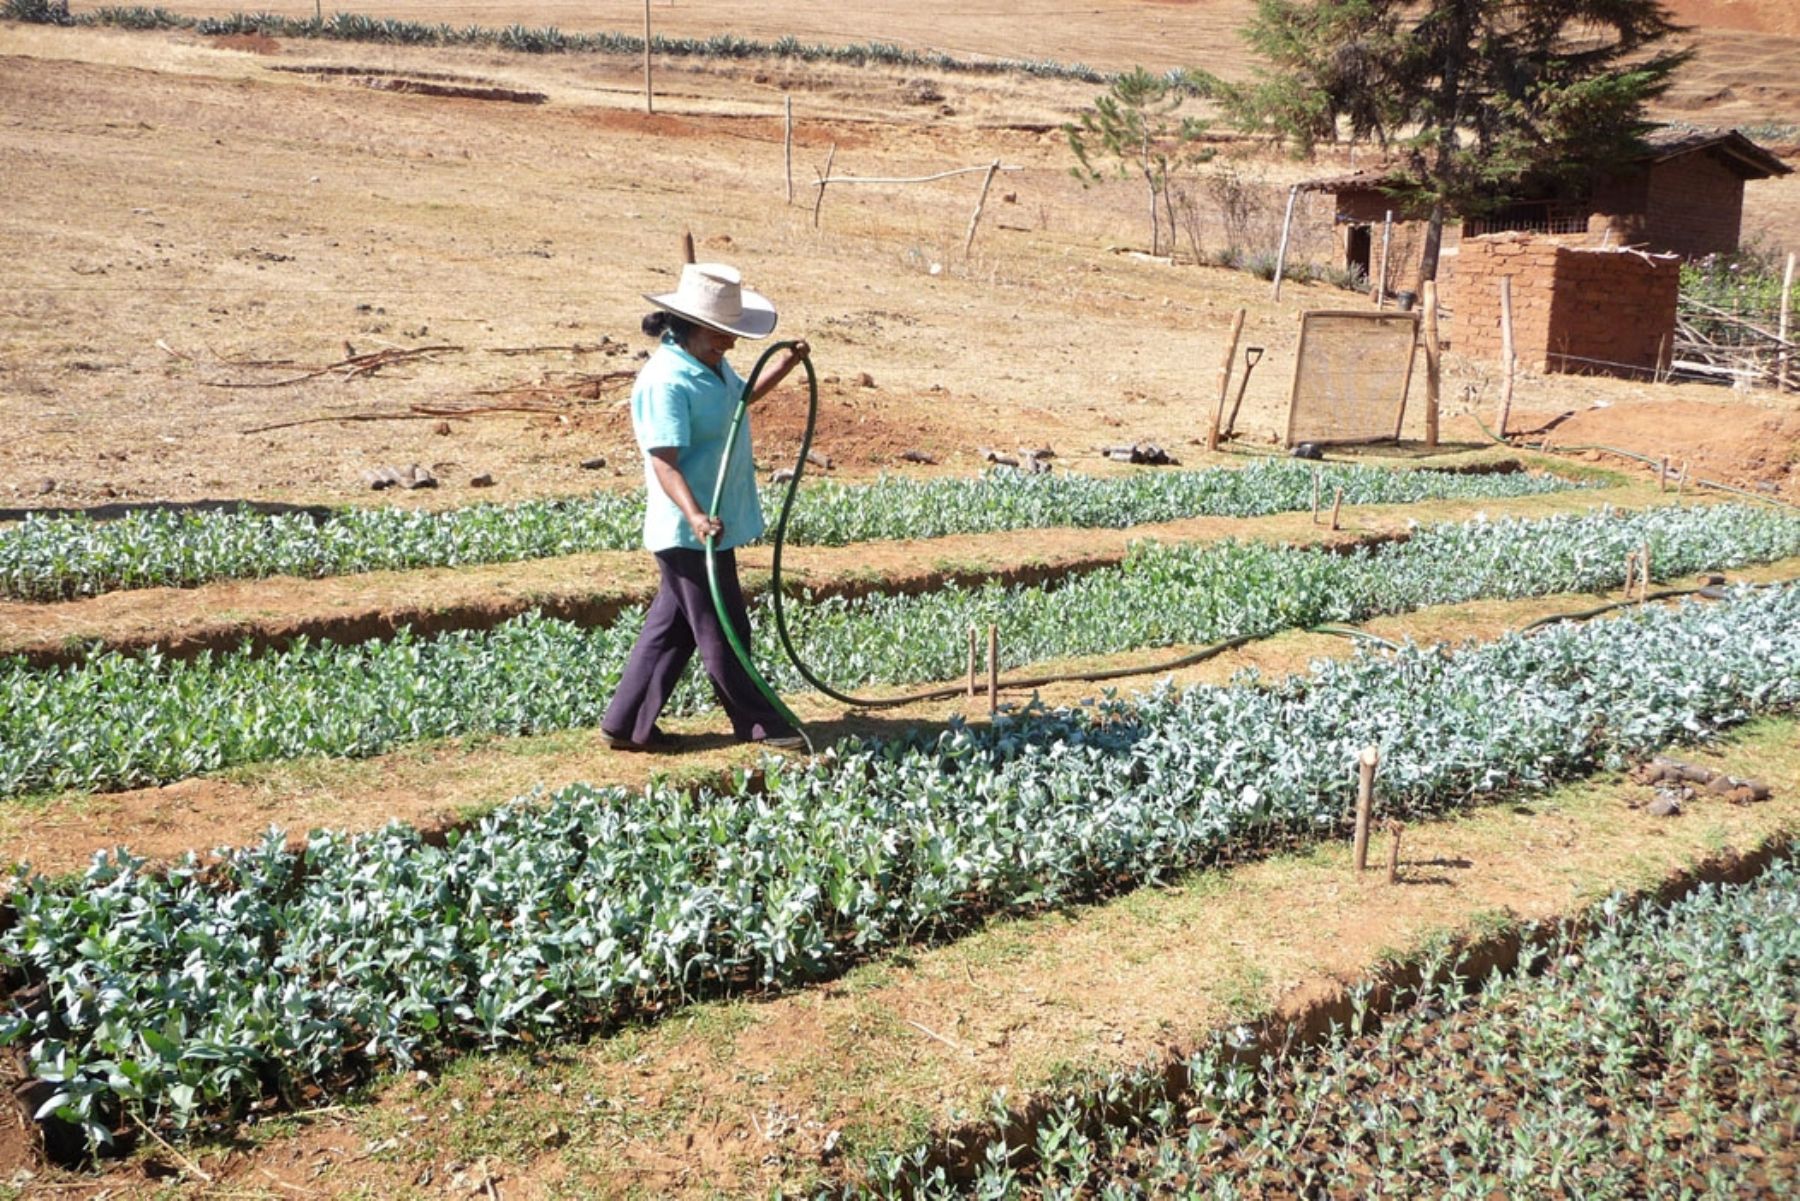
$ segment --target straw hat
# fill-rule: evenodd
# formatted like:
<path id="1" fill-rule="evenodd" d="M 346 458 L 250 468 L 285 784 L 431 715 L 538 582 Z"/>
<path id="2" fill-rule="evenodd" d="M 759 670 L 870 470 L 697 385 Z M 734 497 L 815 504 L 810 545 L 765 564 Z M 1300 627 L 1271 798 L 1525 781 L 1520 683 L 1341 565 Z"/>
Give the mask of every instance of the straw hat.
<path id="1" fill-rule="evenodd" d="M 716 263 L 690 263 L 683 267 L 677 291 L 661 294 L 644 294 L 645 299 L 661 309 L 719 331 L 750 339 L 766 338 L 777 324 L 777 311 L 765 296 L 742 286 L 740 273 L 733 267 Z"/>

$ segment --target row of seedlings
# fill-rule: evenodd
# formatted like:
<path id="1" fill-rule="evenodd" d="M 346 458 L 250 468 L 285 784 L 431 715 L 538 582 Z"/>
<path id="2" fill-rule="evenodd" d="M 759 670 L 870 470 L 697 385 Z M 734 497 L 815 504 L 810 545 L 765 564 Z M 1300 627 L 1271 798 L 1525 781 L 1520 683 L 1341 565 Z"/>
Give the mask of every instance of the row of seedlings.
<path id="1" fill-rule="evenodd" d="M 287 575 L 314 578 L 377 571 L 509 562 L 636 547 L 642 542 L 642 492 L 430 511 L 387 507 L 342 509 L 321 520 L 305 513 L 265 514 L 245 509 L 221 511 L 142 510 L 104 522 L 80 515 L 32 516 L 0 534 L 0 595 L 29 600 L 58 600 L 113 591 L 162 586 L 190 587 L 217 580 Z M 1408 503 L 1441 499 L 1509 499 L 1571 488 L 1567 480 L 1521 472 L 1480 474 L 1331 465 L 1320 468 L 1270 459 L 1247 467 L 1105 478 L 1078 475 L 1034 476 L 999 470 L 975 479 L 910 480 L 889 477 L 867 485 L 822 482 L 808 486 L 789 526 L 789 541 L 796 545 L 840 546 L 861 542 L 1054 527 L 1121 528 L 1206 515 L 1245 517 L 1305 509 L 1317 486 L 1341 493 L 1346 504 Z M 763 507 L 773 513 L 780 500 L 769 489 Z"/>
<path id="2" fill-rule="evenodd" d="M 837 1194 L 853 1198 L 1057 1198 L 1422 1196 L 1477 1199 L 1558 1196 L 1614 1201 L 1648 1197 L 1741 1198 L 1800 1194 L 1800 1160 L 1793 1141 L 1800 1114 L 1800 1021 L 1800 869 L 1786 860 L 1747 884 L 1708 886 L 1672 904 L 1613 896 L 1581 923 L 1552 931 L 1513 967 L 1471 981 L 1449 957 L 1425 965 L 1425 983 L 1387 1014 L 1372 1014 L 1368 984 L 1355 991 L 1352 1018 L 1321 1044 L 1261 1058 L 1223 1034 L 1185 1060 L 1172 1092 L 1167 1064 L 1115 1073 L 1054 1099 L 1033 1133 L 997 1098 L 983 1156 L 969 1179 L 954 1179 L 931 1144 L 871 1158 L 858 1181 Z"/>
<path id="3" fill-rule="evenodd" d="M 1626 555 L 1646 544 L 1662 578 L 1800 555 L 1800 518 L 1747 506 L 1710 506 L 1464 523 L 1418 529 L 1409 540 L 1341 553 L 1260 543 L 1138 544 L 1123 565 L 1045 585 L 950 588 L 920 596 L 876 595 L 792 607 L 797 642 L 817 674 L 850 687 L 954 678 L 963 666 L 969 626 L 1004 625 L 1004 665 L 1253 636 L 1474 599 L 1546 595 L 1610 587 L 1622 582 Z M 585 628 L 530 613 L 491 629 L 361 644 L 307 643 L 272 654 L 250 649 L 174 662 L 152 653 L 102 652 L 76 665 L 37 669 L 17 659 L 0 664 L 0 797 L 61 790 L 106 790 L 163 783 L 238 764 L 313 756 L 364 757 L 417 741 L 474 734 L 516 735 L 597 725 L 643 619 L 638 607 L 607 628 Z M 778 689 L 797 692 L 805 684 L 780 649 L 766 612 L 757 623 L 756 657 Z M 698 670 L 690 672 L 669 706 L 677 714 L 700 711 L 713 702 Z"/>

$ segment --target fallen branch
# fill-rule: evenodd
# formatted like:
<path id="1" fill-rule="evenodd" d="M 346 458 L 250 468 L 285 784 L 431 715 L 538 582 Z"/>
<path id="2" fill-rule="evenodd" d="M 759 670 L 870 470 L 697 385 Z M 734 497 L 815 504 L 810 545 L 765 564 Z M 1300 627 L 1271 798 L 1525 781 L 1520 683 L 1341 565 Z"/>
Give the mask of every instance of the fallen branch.
<path id="1" fill-rule="evenodd" d="M 423 411 L 407 412 L 409 413 L 354 413 L 303 418 L 244 429 L 240 433 L 247 435 L 312 424 L 343 421 L 354 422 L 367 422 L 395 420 L 441 419 L 445 418 L 466 419 L 462 410 Z"/>
<path id="2" fill-rule="evenodd" d="M 341 371 L 345 379 L 371 374 L 384 366 L 414 359 L 437 352 L 458 352 L 465 349 L 459 346 L 442 344 L 406 349 L 393 349 L 352 356 L 296 376 L 274 381 L 259 382 L 201 381 L 204 386 L 239 389 L 284 387 L 304 382 Z"/>

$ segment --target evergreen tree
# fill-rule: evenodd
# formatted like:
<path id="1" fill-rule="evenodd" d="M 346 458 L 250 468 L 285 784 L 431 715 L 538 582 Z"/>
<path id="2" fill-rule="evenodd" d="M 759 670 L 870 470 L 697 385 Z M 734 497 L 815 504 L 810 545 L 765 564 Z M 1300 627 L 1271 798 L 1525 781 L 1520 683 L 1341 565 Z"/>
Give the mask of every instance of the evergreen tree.
<path id="1" fill-rule="evenodd" d="M 1116 158 L 1121 176 L 1137 171 L 1146 184 L 1151 224 L 1151 253 L 1161 252 L 1159 201 L 1168 218 L 1170 251 L 1174 250 L 1176 227 L 1170 184 L 1175 175 L 1190 164 L 1211 157 L 1211 151 L 1199 151 L 1193 145 L 1203 134 L 1206 124 L 1197 118 L 1177 114 L 1187 96 L 1186 80 L 1153 75 L 1140 66 L 1118 76 L 1091 108 L 1082 111 L 1077 122 L 1063 126 L 1078 164 L 1071 172 L 1085 184 L 1096 182 L 1104 175 L 1093 160 L 1102 155 Z"/>
<path id="2" fill-rule="evenodd" d="M 1342 137 L 1376 142 L 1403 159 L 1407 181 L 1396 198 L 1403 206 L 1429 215 L 1420 278 L 1435 278 L 1445 213 L 1473 216 L 1529 189 L 1541 191 L 1584 187 L 1596 169 L 1619 163 L 1642 148 L 1645 103 L 1663 93 L 1693 51 L 1659 45 L 1679 31 L 1661 0 L 1260 0 L 1245 38 L 1268 65 L 1245 87 L 1214 83 L 1226 107 L 1240 126 L 1272 132 L 1302 154 Z"/>

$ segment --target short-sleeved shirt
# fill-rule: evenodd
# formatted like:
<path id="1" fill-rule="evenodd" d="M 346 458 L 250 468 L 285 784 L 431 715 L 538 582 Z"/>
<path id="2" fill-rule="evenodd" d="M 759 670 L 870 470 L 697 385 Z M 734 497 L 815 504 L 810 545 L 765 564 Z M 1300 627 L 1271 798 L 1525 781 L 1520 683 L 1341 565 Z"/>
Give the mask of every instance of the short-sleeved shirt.
<path id="1" fill-rule="evenodd" d="M 638 374 L 631 397 L 633 431 L 644 456 L 646 483 L 645 546 L 653 551 L 677 548 L 704 550 L 677 506 L 659 487 L 648 453 L 651 449 L 678 448 L 677 465 L 699 505 L 705 509 L 712 499 L 726 436 L 745 383 L 724 360 L 717 374 L 667 336 Z M 747 420 L 734 446 L 717 514 L 724 526 L 718 549 L 730 549 L 755 541 L 766 528 L 756 486 Z"/>

